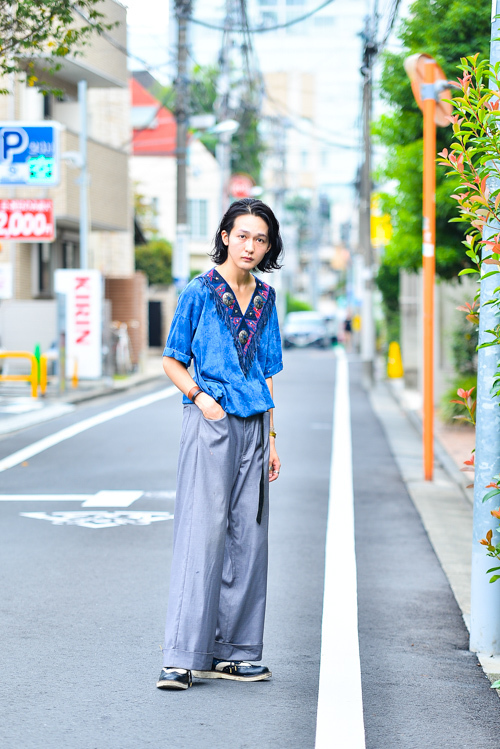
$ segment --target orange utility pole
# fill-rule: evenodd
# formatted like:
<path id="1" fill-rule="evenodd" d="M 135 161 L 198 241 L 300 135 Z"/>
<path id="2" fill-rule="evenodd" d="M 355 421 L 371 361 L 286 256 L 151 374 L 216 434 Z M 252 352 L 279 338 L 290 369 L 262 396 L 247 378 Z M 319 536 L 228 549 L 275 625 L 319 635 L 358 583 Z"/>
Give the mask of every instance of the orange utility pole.
<path id="1" fill-rule="evenodd" d="M 404 63 L 405 69 L 410 79 L 416 101 L 423 113 L 423 215 L 422 238 L 423 292 L 423 456 L 424 478 L 429 481 L 433 479 L 434 447 L 434 296 L 435 274 L 435 194 L 436 172 L 436 125 L 448 126 L 451 113 L 451 104 L 442 100 L 451 98 L 448 81 L 439 65 L 427 54 L 416 54 L 406 58 Z"/>
<path id="2" fill-rule="evenodd" d="M 436 125 L 435 121 L 436 103 L 435 92 L 436 64 L 434 60 L 426 59 L 424 65 L 424 83 L 421 87 L 423 110 L 423 215 L 422 238 L 423 288 L 423 459 L 425 480 L 430 481 L 433 477 L 434 447 L 434 294 L 435 272 L 435 194 L 436 172 Z"/>

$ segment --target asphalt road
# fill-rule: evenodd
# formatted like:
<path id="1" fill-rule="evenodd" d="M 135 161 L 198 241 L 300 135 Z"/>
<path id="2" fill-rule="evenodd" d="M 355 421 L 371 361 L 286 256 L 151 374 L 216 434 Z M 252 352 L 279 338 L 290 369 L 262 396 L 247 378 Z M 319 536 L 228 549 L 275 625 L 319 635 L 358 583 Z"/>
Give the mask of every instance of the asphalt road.
<path id="1" fill-rule="evenodd" d="M 0 501 L 0 567 L 2 571 L 0 633 L 2 652 L 0 743 L 8 749 L 122 749 L 164 746 L 178 748 L 192 744 L 203 749 L 259 747 L 313 747 L 318 685 L 324 561 L 324 541 L 327 510 L 334 369 L 333 352 L 289 352 L 284 372 L 276 377 L 276 425 L 283 470 L 271 493 L 270 574 L 264 662 L 272 668 L 274 677 L 270 683 L 241 684 L 223 681 L 200 681 L 186 693 L 163 692 L 154 687 L 160 668 L 172 538 L 172 520 L 96 527 L 67 523 L 98 523 L 92 513 L 116 513 L 98 522 L 114 522 L 129 512 L 149 512 L 145 522 L 157 513 L 172 513 L 181 412 L 180 395 L 169 398 L 92 428 L 59 444 L 0 474 L 0 494 L 95 494 L 104 490 L 139 490 L 147 493 L 128 507 L 82 507 L 82 501 Z M 0 440 L 0 459 L 66 426 L 168 385 L 160 385 L 82 405 L 75 412 Z M 20 513 L 42 513 L 42 517 L 29 517 Z"/>
<path id="2" fill-rule="evenodd" d="M 359 633 L 366 741 L 366 749 L 449 749 L 492 749 L 500 746 L 500 703 L 475 655 L 468 650 L 468 633 L 454 596 L 400 476 L 381 427 L 360 384 L 360 367 L 351 365 L 351 401 L 358 591 Z M 450 543 L 454 537 L 450 526 Z"/>
<path id="3" fill-rule="evenodd" d="M 283 467 L 280 478 L 271 488 L 270 573 L 264 660 L 275 676 L 269 683 L 242 684 L 223 681 L 198 681 L 193 689 L 181 693 L 157 691 L 171 555 L 173 498 L 181 413 L 180 396 L 175 395 L 95 426 L 0 474 L 0 638 L 2 644 L 0 746 L 9 749 L 144 749 L 161 746 L 178 749 L 192 745 L 204 749 L 314 749 L 319 674 L 325 537 L 329 484 L 335 359 L 332 351 L 286 351 L 284 372 L 276 378 L 276 428 Z M 467 633 L 453 595 L 399 475 L 382 430 L 359 383 L 357 364 L 351 365 L 351 398 L 361 669 L 367 749 L 490 749 L 499 745 L 500 713 L 498 699 L 467 647 Z M 64 417 L 0 439 L 0 459 L 72 424 L 165 388 L 167 381 L 83 405 Z M 4 495 L 72 494 L 66 501 L 1 501 Z M 114 495 L 99 499 L 99 491 L 144 491 L 139 499 Z M 332 749 L 351 749 L 337 742 L 332 724 Z"/>

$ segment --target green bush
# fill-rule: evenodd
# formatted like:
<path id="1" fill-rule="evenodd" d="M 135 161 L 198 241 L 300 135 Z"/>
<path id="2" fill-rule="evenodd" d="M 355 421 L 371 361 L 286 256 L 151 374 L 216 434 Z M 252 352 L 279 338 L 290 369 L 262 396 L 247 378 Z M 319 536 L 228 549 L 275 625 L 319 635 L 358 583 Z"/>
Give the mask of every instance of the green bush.
<path id="1" fill-rule="evenodd" d="M 312 311 L 313 307 L 308 303 L 298 299 L 287 293 L 286 296 L 286 313 L 302 311 Z"/>
<path id="2" fill-rule="evenodd" d="M 440 414 L 441 420 L 447 423 L 459 424 L 461 421 L 454 418 L 456 416 L 460 416 L 466 414 L 464 407 L 450 401 L 457 399 L 457 391 L 460 387 L 466 390 L 477 387 L 477 374 L 470 374 L 468 375 L 457 375 L 456 379 L 447 391 L 443 395 L 441 399 L 441 405 Z M 471 395 L 475 398 L 476 391 Z"/>
<path id="3" fill-rule="evenodd" d="M 166 239 L 153 239 L 148 244 L 135 247 L 135 264 L 136 270 L 145 272 L 149 284 L 171 285 L 172 281 L 172 246 Z"/>

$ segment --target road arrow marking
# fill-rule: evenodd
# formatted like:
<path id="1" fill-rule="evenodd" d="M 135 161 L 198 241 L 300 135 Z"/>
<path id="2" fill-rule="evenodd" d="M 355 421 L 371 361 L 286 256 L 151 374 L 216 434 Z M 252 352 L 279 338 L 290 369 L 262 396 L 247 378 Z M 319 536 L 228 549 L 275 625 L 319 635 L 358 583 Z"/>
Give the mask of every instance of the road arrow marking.
<path id="1" fill-rule="evenodd" d="M 96 529 L 115 527 L 130 525 L 143 526 L 152 524 L 154 522 L 170 520 L 174 517 L 172 513 L 168 512 L 146 511 L 89 511 L 85 512 L 79 511 L 46 513 L 42 512 L 20 513 L 20 515 L 28 518 L 46 520 L 51 521 L 53 525 L 70 525 Z"/>

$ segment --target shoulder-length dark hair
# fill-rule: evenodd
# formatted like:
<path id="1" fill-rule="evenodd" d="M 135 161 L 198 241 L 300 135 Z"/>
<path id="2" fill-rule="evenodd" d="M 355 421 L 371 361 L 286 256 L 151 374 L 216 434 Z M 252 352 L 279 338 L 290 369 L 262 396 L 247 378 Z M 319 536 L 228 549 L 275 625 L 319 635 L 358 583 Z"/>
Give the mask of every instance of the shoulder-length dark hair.
<path id="1" fill-rule="evenodd" d="M 214 239 L 214 247 L 210 255 L 215 264 L 219 265 L 226 261 L 228 254 L 228 249 L 221 237 L 224 230 L 229 235 L 238 216 L 248 214 L 257 216 L 265 221 L 268 227 L 270 248 L 262 260 L 257 266 L 258 270 L 265 272 L 276 270 L 282 267 L 278 260 L 283 253 L 283 244 L 279 229 L 279 223 L 270 207 L 258 199 L 250 198 L 244 198 L 233 202 L 222 218 Z"/>

